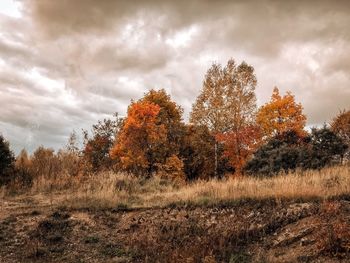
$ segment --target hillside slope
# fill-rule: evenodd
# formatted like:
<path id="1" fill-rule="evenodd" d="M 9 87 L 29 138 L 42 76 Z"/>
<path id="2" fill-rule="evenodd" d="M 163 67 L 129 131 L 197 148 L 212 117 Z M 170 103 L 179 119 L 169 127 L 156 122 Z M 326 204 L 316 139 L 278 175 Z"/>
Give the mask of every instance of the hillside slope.
<path id="1" fill-rule="evenodd" d="M 163 208 L 125 209 L 121 207 L 103 210 L 69 209 L 46 205 L 29 199 L 11 200 L 4 202 L 0 211 L 0 262 L 349 262 L 350 236 L 350 202 L 348 197 L 341 197 L 328 201 L 277 201 L 272 199 L 259 201 L 250 200 L 222 203 L 215 206 L 188 206 L 174 205 Z"/>

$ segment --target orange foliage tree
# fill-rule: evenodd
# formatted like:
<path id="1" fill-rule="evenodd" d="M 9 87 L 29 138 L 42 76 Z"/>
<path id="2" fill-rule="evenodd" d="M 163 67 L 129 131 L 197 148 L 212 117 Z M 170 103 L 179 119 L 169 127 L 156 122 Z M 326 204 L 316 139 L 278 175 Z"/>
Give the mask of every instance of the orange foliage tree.
<path id="1" fill-rule="evenodd" d="M 344 142 L 348 147 L 347 153 L 345 155 L 346 158 L 350 159 L 350 110 L 346 111 L 344 111 L 338 114 L 333 120 L 331 124 L 331 128 L 333 132 L 337 134 Z"/>
<path id="2" fill-rule="evenodd" d="M 242 174 L 242 170 L 246 163 L 255 151 L 259 146 L 261 141 L 261 131 L 259 127 L 255 125 L 248 125 L 236 131 L 232 131 L 224 134 L 219 134 L 216 136 L 217 140 L 223 143 L 225 149 L 224 154 L 229 160 L 230 165 L 235 169 L 235 174 L 238 176 Z"/>
<path id="3" fill-rule="evenodd" d="M 344 111 L 337 115 L 333 120 L 331 124 L 331 127 L 332 131 L 339 135 L 347 144 L 350 144 L 350 110 L 346 111 Z"/>
<path id="4" fill-rule="evenodd" d="M 158 146 L 160 144 L 164 143 L 166 136 L 166 130 L 163 124 L 157 124 L 157 119 L 160 109 L 158 105 L 152 103 L 146 102 L 134 102 L 129 106 L 127 116 L 114 146 L 112 147 L 110 155 L 114 159 L 120 164 L 122 170 L 139 175 L 151 174 L 157 168 L 157 161 L 155 157 L 156 152 L 154 151 Z"/>
<path id="5" fill-rule="evenodd" d="M 152 89 L 144 95 L 145 96 L 138 101 L 152 103 L 160 107 L 159 112 L 157 115 L 156 122 L 157 125 L 164 125 L 166 132 L 166 139 L 163 144 L 159 144 L 157 149 L 154 149 L 154 154 L 156 154 L 157 162 L 161 164 L 165 164 L 167 159 L 173 157 L 179 155 L 181 141 L 183 136 L 185 132 L 185 128 L 182 119 L 183 110 L 176 102 L 172 101 L 170 95 L 168 95 L 164 89 L 158 90 Z"/>
<path id="6" fill-rule="evenodd" d="M 306 116 L 302 112 L 303 108 L 300 103 L 296 103 L 293 95 L 288 91 L 286 95 L 281 96 L 277 87 L 275 87 L 272 95 L 271 100 L 260 108 L 257 114 L 257 123 L 261 128 L 266 139 L 270 138 L 274 136 L 279 135 L 286 131 L 293 130 L 300 134 L 305 134 L 304 128 L 306 121 Z"/>

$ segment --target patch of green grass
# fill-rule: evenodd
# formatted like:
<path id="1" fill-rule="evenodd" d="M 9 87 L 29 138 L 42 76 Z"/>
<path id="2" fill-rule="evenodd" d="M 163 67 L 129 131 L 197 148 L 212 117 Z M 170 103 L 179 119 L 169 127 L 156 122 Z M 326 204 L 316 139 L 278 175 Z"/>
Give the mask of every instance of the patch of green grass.
<path id="1" fill-rule="evenodd" d="M 128 204 L 124 203 L 118 203 L 114 209 L 113 207 L 113 212 L 123 212 L 130 211 L 131 209 Z"/>
<path id="2" fill-rule="evenodd" d="M 87 236 L 84 240 L 85 243 L 88 244 L 95 244 L 99 242 L 99 237 L 95 236 Z"/>
<path id="3" fill-rule="evenodd" d="M 250 263 L 251 261 L 252 260 L 250 255 L 243 251 L 238 251 L 237 253 L 231 254 L 230 258 L 229 263 Z"/>
<path id="4" fill-rule="evenodd" d="M 117 245 L 113 244 L 110 243 L 110 244 L 105 245 L 102 250 L 101 253 L 106 256 L 111 257 L 129 257 L 130 255 L 130 253 L 121 247 Z"/>

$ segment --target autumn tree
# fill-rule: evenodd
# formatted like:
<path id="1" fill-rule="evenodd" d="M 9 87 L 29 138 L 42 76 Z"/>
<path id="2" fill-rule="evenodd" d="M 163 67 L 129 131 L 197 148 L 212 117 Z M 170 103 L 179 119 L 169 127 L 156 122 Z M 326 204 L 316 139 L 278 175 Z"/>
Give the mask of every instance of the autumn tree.
<path id="1" fill-rule="evenodd" d="M 303 129 L 304 129 L 306 121 L 306 116 L 302 112 L 303 108 L 300 103 L 296 103 L 293 95 L 289 91 L 285 96 L 281 96 L 277 87 L 275 87 L 270 101 L 264 105 L 260 108 L 257 114 L 257 123 L 261 128 L 266 139 L 271 138 L 275 136 L 283 133 L 290 130 L 293 130 L 301 134 L 305 133 Z"/>
<path id="2" fill-rule="evenodd" d="M 215 143 L 215 137 L 211 134 L 209 130 L 206 126 L 202 126 L 186 125 L 186 130 L 184 135 L 182 141 L 180 149 L 180 155 L 184 162 L 184 170 L 188 180 L 201 179 L 208 179 L 215 176 L 215 165 L 212 161 L 214 154 L 214 150 L 213 146 Z"/>
<path id="3" fill-rule="evenodd" d="M 160 111 L 160 106 L 155 104 L 144 101 L 139 102 L 134 102 L 129 106 L 127 115 L 122 128 L 114 145 L 110 152 L 112 158 L 116 160 L 120 165 L 120 169 L 139 175 L 149 175 L 155 171 L 158 165 L 158 153 L 154 150 L 159 148 L 159 145 L 166 143 L 166 127 L 162 124 L 158 124 L 158 115 Z"/>
<path id="4" fill-rule="evenodd" d="M 248 160 L 259 146 L 261 141 L 261 131 L 259 127 L 255 125 L 248 125 L 236 131 L 226 133 L 217 135 L 217 141 L 224 143 L 224 155 L 228 158 L 231 165 L 235 170 L 235 175 L 241 175 L 243 171 L 243 168 Z"/>
<path id="5" fill-rule="evenodd" d="M 350 110 L 346 111 L 344 109 L 344 111 L 340 113 L 333 119 L 331 123 L 331 127 L 332 131 L 340 137 L 348 147 L 348 151 L 345 155 L 346 158 L 350 159 L 350 114 Z"/>
<path id="6" fill-rule="evenodd" d="M 14 165 L 15 160 L 13 152 L 10 149 L 9 144 L 0 133 L 0 186 L 7 184 L 13 179 L 13 175 Z"/>
<path id="7" fill-rule="evenodd" d="M 167 158 L 174 156 L 178 156 L 180 147 L 181 140 L 183 136 L 184 132 L 184 125 L 182 119 L 183 110 L 176 102 L 172 101 L 170 95 L 168 95 L 164 89 L 158 90 L 154 90 L 152 89 L 144 95 L 145 96 L 138 101 L 141 102 L 146 102 L 154 104 L 159 106 L 159 112 L 156 118 L 156 125 L 163 125 L 166 132 L 166 138 L 163 144 L 158 144 L 156 149 L 154 149 L 154 154 L 156 159 L 159 164 L 165 163 Z"/>
<path id="8" fill-rule="evenodd" d="M 28 154 L 26 150 L 22 149 L 18 156 L 16 158 L 15 164 L 16 176 L 16 180 L 24 187 L 28 187 L 32 185 L 33 176 L 32 175 L 31 170 L 31 166 L 32 164 Z"/>
<path id="9" fill-rule="evenodd" d="M 42 146 L 40 146 L 35 150 L 30 159 L 31 159 L 31 172 L 34 178 L 43 177 L 49 179 L 53 178 L 56 179 L 59 175 L 61 171 L 61 167 L 60 162 L 56 155 L 54 150 L 50 148 L 46 148 Z"/>
<path id="10" fill-rule="evenodd" d="M 73 130 L 68 139 L 65 149 L 68 152 L 73 154 L 77 154 L 79 153 L 78 136 L 75 130 Z"/>
<path id="11" fill-rule="evenodd" d="M 207 127 L 213 135 L 224 134 L 228 132 L 234 132 L 239 133 L 241 129 L 250 124 L 254 121 L 256 106 L 255 88 L 257 81 L 255 76 L 253 67 L 243 62 L 238 66 L 232 58 L 223 69 L 220 64 L 214 63 L 207 72 L 203 83 L 203 87 L 201 92 L 193 106 L 190 116 L 190 122 L 198 126 L 203 125 Z M 218 142 L 215 141 L 215 172 L 217 175 L 218 159 Z"/>
<path id="12" fill-rule="evenodd" d="M 118 114 L 114 114 L 114 119 L 105 119 L 102 121 L 98 121 L 98 123 L 93 125 L 91 130 L 92 136 L 89 136 L 89 132 L 83 129 L 84 143 L 83 156 L 91 170 L 95 172 L 101 170 L 106 169 L 110 169 L 112 165 L 112 160 L 110 156 L 110 151 L 114 143 L 116 135 L 121 127 L 123 122 L 122 118 L 118 118 Z"/>
<path id="13" fill-rule="evenodd" d="M 180 183 L 184 183 L 186 179 L 186 177 L 184 171 L 184 163 L 177 155 L 173 155 L 171 156 L 166 158 L 165 163 L 161 164 L 161 168 L 157 175 L 159 175 L 164 178 L 169 179 L 172 181 Z"/>

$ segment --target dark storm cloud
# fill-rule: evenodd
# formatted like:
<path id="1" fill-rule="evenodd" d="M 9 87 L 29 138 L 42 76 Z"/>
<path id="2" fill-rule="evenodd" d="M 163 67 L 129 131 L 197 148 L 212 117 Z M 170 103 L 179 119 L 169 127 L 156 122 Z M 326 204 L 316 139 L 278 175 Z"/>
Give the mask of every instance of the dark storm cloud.
<path id="1" fill-rule="evenodd" d="M 170 34 L 176 30 L 196 24 L 204 24 L 212 37 L 210 43 L 218 40 L 238 42 L 245 48 L 264 55 L 269 54 L 275 54 L 276 50 L 287 41 L 332 40 L 340 37 L 349 39 L 349 29 L 348 25 L 350 21 L 348 14 L 350 6 L 350 1 L 275 1 L 271 0 L 253 1 L 232 1 L 226 0 L 213 1 L 209 0 L 175 1 L 152 0 L 140 1 L 120 1 L 108 0 L 97 2 L 93 0 L 57 1 L 43 0 L 45 1 L 29 1 L 31 13 L 34 17 L 37 25 L 45 36 L 56 38 L 73 34 L 91 34 L 105 33 L 126 24 L 133 19 L 143 19 L 147 21 L 149 27 L 155 26 L 160 34 Z"/>
<path id="2" fill-rule="evenodd" d="M 327 121 L 341 109 L 349 108 L 350 44 L 350 1 L 288 1 L 266 0 L 257 1 L 201 0 L 182 0 L 174 1 L 152 0 L 139 1 L 95 0 L 62 0 L 58 1 L 44 0 L 26 0 L 21 3 L 22 18 L 11 18 L 0 14 L 0 56 L 0 129 L 6 131 L 16 148 L 25 147 L 32 149 L 41 144 L 57 147 L 63 144 L 71 130 L 87 129 L 91 124 L 116 112 L 124 115 L 131 99 L 139 99 L 149 88 L 165 88 L 177 103 L 185 108 L 185 119 L 201 87 L 204 74 L 213 62 L 225 63 L 232 56 L 239 63 L 243 60 L 254 66 L 258 80 L 257 94 L 259 105 L 268 100 L 275 84 L 283 91 L 291 90 L 298 101 L 302 102 L 310 125 L 318 125 Z"/>

